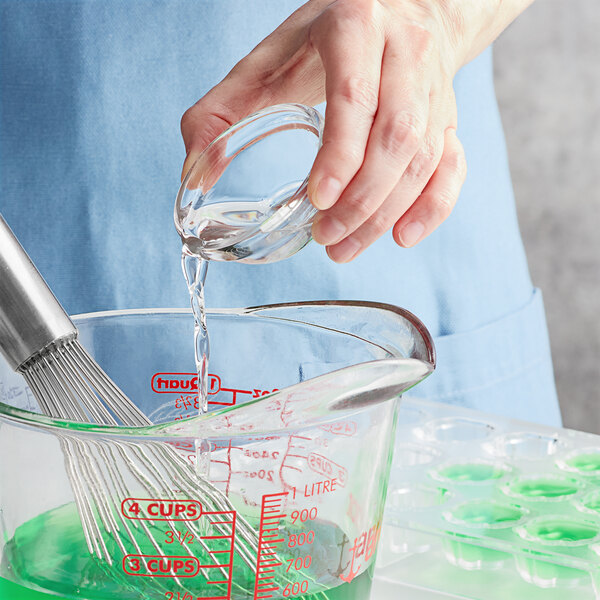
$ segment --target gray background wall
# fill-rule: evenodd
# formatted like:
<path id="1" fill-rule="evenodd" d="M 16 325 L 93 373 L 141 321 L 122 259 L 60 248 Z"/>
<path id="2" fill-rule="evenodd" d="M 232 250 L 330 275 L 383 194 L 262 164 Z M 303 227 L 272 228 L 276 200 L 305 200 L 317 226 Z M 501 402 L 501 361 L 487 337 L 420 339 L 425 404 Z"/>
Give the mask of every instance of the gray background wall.
<path id="1" fill-rule="evenodd" d="M 543 290 L 548 318 L 557 385 L 565 426 L 600 433 L 600 34 L 600 4 L 594 0 L 538 0 L 504 32 L 495 45 L 495 74 L 497 93 L 505 130 L 521 227 L 534 283 Z"/>

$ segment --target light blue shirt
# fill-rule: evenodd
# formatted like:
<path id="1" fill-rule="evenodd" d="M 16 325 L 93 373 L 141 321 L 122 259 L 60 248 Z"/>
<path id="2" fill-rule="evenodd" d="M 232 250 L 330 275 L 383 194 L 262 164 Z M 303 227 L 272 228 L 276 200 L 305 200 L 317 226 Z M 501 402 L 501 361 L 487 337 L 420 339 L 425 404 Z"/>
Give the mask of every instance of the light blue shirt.
<path id="1" fill-rule="evenodd" d="M 173 204 L 185 152 L 178 128 L 182 113 L 226 75 L 232 66 L 302 3 L 298 0 L 43 1 L 0 2 L 1 170 L 1 211 L 69 313 L 131 307 L 187 306 L 189 300 L 179 265 L 180 242 L 172 223 Z M 438 371 L 413 394 L 551 424 L 560 424 L 541 295 L 532 287 L 518 227 L 502 130 L 493 88 L 492 55 L 489 49 L 459 72 L 455 79 L 460 137 L 468 160 L 468 175 L 453 215 L 435 232 L 411 250 L 397 247 L 388 234 L 349 265 L 334 265 L 314 242 L 289 260 L 265 266 L 224 263 L 210 265 L 206 300 L 209 306 L 240 306 L 312 299 L 358 299 L 393 303 L 419 315 L 436 339 Z"/>

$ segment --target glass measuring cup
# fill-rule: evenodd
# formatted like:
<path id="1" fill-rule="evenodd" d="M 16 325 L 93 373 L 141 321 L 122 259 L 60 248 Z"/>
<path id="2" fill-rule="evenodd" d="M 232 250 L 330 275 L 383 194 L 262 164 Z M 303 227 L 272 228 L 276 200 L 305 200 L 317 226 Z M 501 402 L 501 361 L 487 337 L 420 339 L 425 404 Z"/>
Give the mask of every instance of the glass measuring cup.
<path id="1" fill-rule="evenodd" d="M 390 306 L 369 303 L 325 302 L 209 311 L 208 320 L 215 339 L 211 366 L 209 415 L 197 416 L 194 364 L 188 348 L 194 323 L 188 311 L 129 311 L 100 313 L 76 318 L 82 342 L 121 388 L 157 425 L 144 428 L 115 428 L 56 421 L 36 413 L 36 403 L 20 377 L 0 363 L 0 498 L 0 596 L 68 598 L 136 600 L 169 600 L 300 597 L 304 598 L 367 598 L 386 492 L 398 394 L 430 373 L 435 362 L 431 338 L 421 323 L 409 313 Z M 101 548 L 92 555 L 83 531 L 77 484 L 86 488 L 89 512 L 111 560 L 105 559 Z M 171 470 L 164 469 L 164 454 L 174 454 L 179 460 Z"/>
<path id="2" fill-rule="evenodd" d="M 296 104 L 281 104 L 264 109 L 233 125 L 215 139 L 201 154 L 183 180 L 177 196 L 174 215 L 176 228 L 184 243 L 184 251 L 208 260 L 233 261 L 248 263 L 267 263 L 284 259 L 298 251 L 310 241 L 312 221 L 317 211 L 310 203 L 307 193 L 308 176 L 321 142 L 323 118 L 314 108 Z"/>

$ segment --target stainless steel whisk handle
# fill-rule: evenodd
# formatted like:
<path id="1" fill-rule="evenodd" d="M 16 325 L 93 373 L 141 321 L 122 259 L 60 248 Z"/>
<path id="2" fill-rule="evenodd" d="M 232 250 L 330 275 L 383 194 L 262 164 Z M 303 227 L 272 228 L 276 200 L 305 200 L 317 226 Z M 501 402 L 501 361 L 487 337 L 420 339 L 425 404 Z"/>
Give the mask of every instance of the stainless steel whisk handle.
<path id="1" fill-rule="evenodd" d="M 58 340 L 71 339 L 77 336 L 77 329 L 58 301 L 1 215 L 0 216 L 0 350 L 15 371 L 31 357 Z"/>

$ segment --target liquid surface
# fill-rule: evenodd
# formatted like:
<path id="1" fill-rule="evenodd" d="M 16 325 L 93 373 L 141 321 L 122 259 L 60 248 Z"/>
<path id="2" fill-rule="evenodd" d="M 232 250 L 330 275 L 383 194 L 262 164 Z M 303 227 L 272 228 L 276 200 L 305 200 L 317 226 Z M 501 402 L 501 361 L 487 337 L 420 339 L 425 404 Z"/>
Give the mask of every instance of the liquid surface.
<path id="1" fill-rule="evenodd" d="M 528 533 L 532 536 L 544 541 L 557 542 L 557 541 L 570 542 L 576 542 L 593 539 L 598 533 L 598 530 L 583 524 L 576 523 L 565 520 L 556 520 L 538 524 L 533 524 L 527 528 Z"/>
<path id="2" fill-rule="evenodd" d="M 89 554 L 75 505 L 69 504 L 43 514 L 21 525 L 6 545 L 0 569 L 0 599 L 6 600 L 65 600 L 81 599 L 92 600 L 196 600 L 206 598 L 228 598 L 226 584 L 219 572 L 209 574 L 214 583 L 210 586 L 203 574 L 177 580 L 171 576 L 160 578 L 133 577 L 125 574 L 122 565 L 122 554 L 109 537 L 105 536 L 111 555 L 115 557 L 113 566 L 95 559 Z M 368 598 L 372 580 L 372 571 L 366 570 L 349 583 L 343 583 L 332 569 L 336 569 L 338 560 L 333 560 L 341 533 L 337 528 L 321 524 L 312 547 L 313 565 L 296 577 L 285 572 L 285 566 L 277 570 L 276 579 L 280 589 L 273 597 L 281 598 L 286 585 L 306 579 L 310 581 L 308 593 L 293 596 L 302 600 L 364 600 Z M 236 552 L 233 557 L 231 600 L 248 600 L 254 597 L 255 574 Z M 161 543 L 161 549 L 176 554 L 185 554 L 181 545 L 165 546 Z M 164 532 L 153 527 L 154 538 L 164 540 Z M 148 544 L 147 537 L 140 533 L 138 543 L 143 547 Z M 330 582 L 329 588 L 318 583 L 325 580 Z M 194 549 L 194 555 L 201 556 L 201 549 Z M 159 552 L 146 549 L 144 553 L 155 554 Z M 29 586 L 51 592 L 41 593 Z M 230 540 L 223 540 L 223 545 L 228 545 Z M 19 581 L 19 586 L 8 579 Z M 137 552 L 133 547 L 128 552 Z"/>
<path id="3" fill-rule="evenodd" d="M 453 511 L 452 515 L 454 519 L 473 525 L 509 525 L 517 521 L 521 518 L 523 513 L 518 508 L 484 501 L 480 502 L 476 501 L 462 506 Z"/>
<path id="4" fill-rule="evenodd" d="M 571 467 L 583 473 L 591 473 L 600 472 L 600 452 L 596 453 L 590 453 L 578 455 L 568 460 L 567 464 Z"/>
<path id="5" fill-rule="evenodd" d="M 600 512 L 600 493 L 594 493 L 584 499 L 582 503 L 583 506 L 588 509 L 596 512 Z"/>
<path id="6" fill-rule="evenodd" d="M 311 238 L 312 217 L 316 211 L 308 202 L 302 202 L 302 194 L 295 199 L 294 194 L 303 182 L 297 181 L 286 185 L 273 196 L 262 201 L 242 199 L 212 203 L 195 208 L 188 208 L 181 224 L 189 253 L 207 260 L 234 261 L 258 264 L 274 262 L 289 257 L 307 244 Z"/>
<path id="7" fill-rule="evenodd" d="M 578 490 L 576 483 L 566 480 L 558 480 L 550 478 L 541 478 L 516 482 L 510 486 L 510 491 L 515 494 L 530 498 L 557 498 L 563 496 L 569 496 L 575 494 Z"/>
<path id="8" fill-rule="evenodd" d="M 499 466 L 475 463 L 473 464 L 461 464 L 451 465 L 442 469 L 438 472 L 441 477 L 450 480 L 458 482 L 477 482 L 500 479 L 505 474 L 505 470 Z"/>

